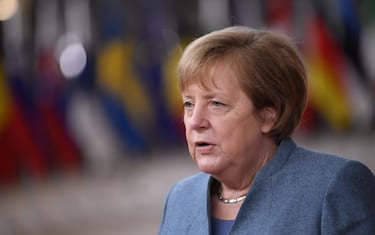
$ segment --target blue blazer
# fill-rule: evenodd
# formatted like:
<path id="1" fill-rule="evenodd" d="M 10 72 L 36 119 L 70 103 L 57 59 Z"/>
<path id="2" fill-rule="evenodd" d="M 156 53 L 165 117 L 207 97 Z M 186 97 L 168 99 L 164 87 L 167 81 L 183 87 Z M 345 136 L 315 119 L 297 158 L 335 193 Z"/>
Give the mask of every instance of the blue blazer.
<path id="1" fill-rule="evenodd" d="M 262 168 L 258 172 L 235 220 L 230 234 L 253 234 L 257 235 L 270 234 L 281 235 L 302 234 L 306 235 L 311 234 L 354 234 L 375 235 L 375 177 L 367 167 L 359 162 L 321 153 L 310 151 L 297 146 L 290 138 L 282 142 L 273 158 Z M 183 180 L 175 185 L 171 190 L 167 198 L 159 231 L 159 235 L 180 235 L 184 234 L 201 235 L 211 234 L 210 213 L 210 186 L 212 179 L 208 174 L 200 173 Z"/>

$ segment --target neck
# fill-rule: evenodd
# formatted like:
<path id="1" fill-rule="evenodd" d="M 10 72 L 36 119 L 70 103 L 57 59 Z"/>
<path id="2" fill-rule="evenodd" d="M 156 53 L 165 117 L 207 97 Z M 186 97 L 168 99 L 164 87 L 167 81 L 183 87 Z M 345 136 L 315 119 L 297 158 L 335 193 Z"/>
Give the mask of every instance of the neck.
<path id="1" fill-rule="evenodd" d="M 255 161 L 249 161 L 248 164 L 239 164 L 239 166 L 233 168 L 222 174 L 213 176 L 220 184 L 221 189 L 222 197 L 227 198 L 236 198 L 246 194 L 249 190 L 258 171 L 272 159 L 272 157 L 276 151 L 277 145 L 272 142 L 266 142 L 261 145 Z"/>

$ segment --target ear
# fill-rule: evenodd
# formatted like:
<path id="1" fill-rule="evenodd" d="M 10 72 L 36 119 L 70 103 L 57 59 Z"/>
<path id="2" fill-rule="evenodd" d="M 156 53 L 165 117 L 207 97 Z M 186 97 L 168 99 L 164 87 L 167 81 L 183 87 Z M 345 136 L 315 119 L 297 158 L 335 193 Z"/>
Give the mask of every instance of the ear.
<path id="1" fill-rule="evenodd" d="M 276 112 L 273 108 L 269 107 L 267 107 L 262 109 L 261 114 L 262 119 L 261 130 L 263 134 L 268 134 L 272 129 L 276 121 Z"/>

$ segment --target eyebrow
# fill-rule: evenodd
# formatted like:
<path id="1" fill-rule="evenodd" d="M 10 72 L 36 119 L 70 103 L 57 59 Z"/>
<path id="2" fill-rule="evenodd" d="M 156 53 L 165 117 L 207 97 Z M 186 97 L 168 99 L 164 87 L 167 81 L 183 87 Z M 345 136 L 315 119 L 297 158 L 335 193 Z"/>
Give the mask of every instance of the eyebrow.
<path id="1" fill-rule="evenodd" d="M 207 92 L 209 93 L 205 93 L 202 97 L 207 100 L 214 98 L 217 98 L 226 100 L 228 96 L 226 95 L 224 95 L 220 93 L 216 93 L 216 94 L 213 92 Z M 193 98 L 192 96 L 188 94 L 186 95 L 182 94 L 182 97 L 185 98 L 191 99 Z"/>

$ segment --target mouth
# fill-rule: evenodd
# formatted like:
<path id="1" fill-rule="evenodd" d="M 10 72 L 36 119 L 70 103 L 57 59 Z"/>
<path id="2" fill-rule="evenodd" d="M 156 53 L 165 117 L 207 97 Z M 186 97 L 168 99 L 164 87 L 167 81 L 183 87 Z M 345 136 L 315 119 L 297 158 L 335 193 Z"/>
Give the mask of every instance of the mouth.
<path id="1" fill-rule="evenodd" d="M 212 152 L 214 147 L 214 144 L 207 142 L 200 141 L 195 143 L 195 148 L 199 153 L 204 154 L 208 154 Z"/>
<path id="2" fill-rule="evenodd" d="M 203 147 L 211 145 L 210 143 L 204 142 L 197 142 L 195 143 L 196 147 Z"/>

